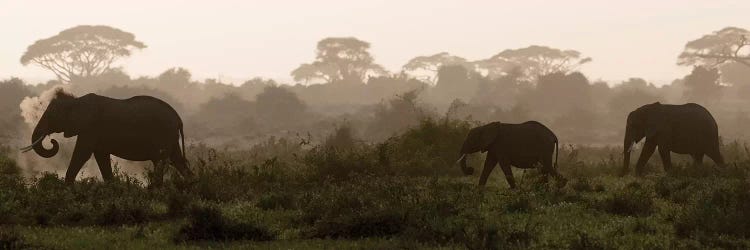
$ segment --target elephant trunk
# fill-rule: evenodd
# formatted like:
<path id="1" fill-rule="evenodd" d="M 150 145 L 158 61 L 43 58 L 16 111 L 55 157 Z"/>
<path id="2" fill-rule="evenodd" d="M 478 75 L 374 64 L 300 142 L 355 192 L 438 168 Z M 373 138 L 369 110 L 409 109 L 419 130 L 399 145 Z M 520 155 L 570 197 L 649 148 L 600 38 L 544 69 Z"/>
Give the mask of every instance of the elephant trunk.
<path id="1" fill-rule="evenodd" d="M 31 148 L 40 156 L 46 158 L 50 158 L 56 155 L 59 150 L 59 146 L 58 142 L 54 139 L 51 140 L 52 148 L 48 149 L 44 148 L 42 141 L 46 136 L 50 134 L 48 127 L 45 121 L 45 119 L 41 119 L 37 126 L 35 128 L 32 134 L 32 143 Z"/>
<path id="2" fill-rule="evenodd" d="M 474 169 L 470 167 L 467 167 L 467 166 L 466 162 L 467 154 L 462 154 L 460 158 L 458 159 L 457 163 L 459 163 L 463 173 L 466 175 L 472 175 L 474 171 Z"/>

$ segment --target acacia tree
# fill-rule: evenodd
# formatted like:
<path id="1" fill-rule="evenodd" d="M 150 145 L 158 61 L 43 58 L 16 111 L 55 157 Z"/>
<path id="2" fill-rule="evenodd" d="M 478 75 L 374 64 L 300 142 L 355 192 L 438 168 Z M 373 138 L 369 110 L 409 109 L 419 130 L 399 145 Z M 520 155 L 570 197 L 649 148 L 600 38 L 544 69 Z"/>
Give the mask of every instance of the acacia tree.
<path id="1" fill-rule="evenodd" d="M 562 50 L 545 46 L 533 45 L 525 48 L 504 50 L 488 59 L 474 62 L 476 68 L 486 73 L 491 79 L 505 75 L 511 70 L 517 68 L 522 70 L 525 80 L 532 80 L 541 76 L 559 72 L 565 74 L 575 71 L 582 65 L 591 61 L 591 57 L 583 57 L 581 53 L 575 50 Z"/>
<path id="2" fill-rule="evenodd" d="M 412 59 L 402 67 L 402 72 L 419 77 L 433 84 L 436 84 L 438 70 L 443 66 L 462 65 L 467 67 L 467 60 L 461 57 L 455 56 L 446 52 L 442 52 L 429 56 L 419 56 Z"/>
<path id="3" fill-rule="evenodd" d="M 750 31 L 741 28 L 733 27 L 728 27 L 704 36 L 700 38 L 687 43 L 683 51 L 678 57 L 677 64 L 683 66 L 698 66 L 715 67 L 727 62 L 735 62 L 750 67 L 750 41 L 746 38 L 750 35 Z"/>
<path id="4" fill-rule="evenodd" d="M 386 74 L 387 72 L 383 67 L 375 63 L 373 56 L 369 53 L 370 43 L 351 37 L 346 37 L 342 38 L 326 38 L 318 42 L 315 61 L 311 63 L 306 63 L 301 65 L 290 73 L 296 81 L 304 81 L 307 83 L 312 80 L 321 80 L 326 83 L 346 82 L 349 83 L 364 83 L 369 76 Z"/>
<path id="5" fill-rule="evenodd" d="M 130 56 L 134 50 L 146 48 L 142 42 L 136 40 L 133 34 L 107 26 L 98 26 L 82 25 L 64 30 L 54 36 L 40 40 L 29 46 L 19 61 L 25 66 L 33 63 L 54 73 L 60 81 L 68 83 L 75 79 L 103 74 L 111 69 L 113 64 L 116 60 Z"/>

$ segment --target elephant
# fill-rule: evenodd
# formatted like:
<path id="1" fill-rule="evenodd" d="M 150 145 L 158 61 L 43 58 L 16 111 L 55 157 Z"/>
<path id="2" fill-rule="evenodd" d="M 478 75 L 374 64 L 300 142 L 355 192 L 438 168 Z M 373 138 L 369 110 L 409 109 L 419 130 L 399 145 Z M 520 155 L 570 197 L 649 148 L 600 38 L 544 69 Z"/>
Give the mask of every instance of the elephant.
<path id="1" fill-rule="evenodd" d="M 498 163 L 499 164 L 511 189 L 515 189 L 516 185 L 510 166 L 526 169 L 536 168 L 536 164 L 541 163 L 545 183 L 551 173 L 561 188 L 568 181 L 556 171 L 559 152 L 558 138 L 549 128 L 537 121 L 528 121 L 520 124 L 514 124 L 494 122 L 471 129 L 468 134 L 460 150 L 460 157 L 457 161 L 465 175 L 473 175 L 473 168 L 466 167 L 466 155 L 480 151 L 487 153 L 482 172 L 479 181 L 479 186 L 484 187 L 491 172 Z M 557 152 L 553 164 L 553 154 Z"/>
<path id="2" fill-rule="evenodd" d="M 679 105 L 662 104 L 658 102 L 644 105 L 629 113 L 627 120 L 623 148 L 623 169 L 621 175 L 627 175 L 630 161 L 630 154 L 633 145 L 645 137 L 645 142 L 636 166 L 636 175 L 643 175 L 643 168 L 657 147 L 666 172 L 672 169 L 670 153 L 687 154 L 691 155 L 697 165 L 702 164 L 703 156 L 707 154 L 718 166 L 725 166 L 724 160 L 719 149 L 720 144 L 717 123 L 713 117 L 707 109 L 698 104 L 690 103 Z"/>
<path id="3" fill-rule="evenodd" d="M 153 161 L 156 179 L 152 185 L 161 185 L 165 165 L 170 161 L 184 178 L 193 176 L 186 164 L 183 124 L 179 115 L 170 105 L 159 99 L 148 96 L 137 96 L 127 99 L 116 99 L 92 94 L 76 97 L 58 88 L 33 131 L 30 146 L 21 149 L 24 153 L 33 149 L 40 157 L 50 158 L 56 155 L 59 149 L 59 144 L 55 139 L 51 139 L 52 149 L 46 149 L 41 142 L 50 134 L 63 132 L 65 138 L 77 136 L 75 147 L 65 177 L 65 183 L 73 183 L 81 168 L 93 155 L 99 167 L 103 180 L 108 182 L 113 180 L 110 155 L 133 161 Z"/>

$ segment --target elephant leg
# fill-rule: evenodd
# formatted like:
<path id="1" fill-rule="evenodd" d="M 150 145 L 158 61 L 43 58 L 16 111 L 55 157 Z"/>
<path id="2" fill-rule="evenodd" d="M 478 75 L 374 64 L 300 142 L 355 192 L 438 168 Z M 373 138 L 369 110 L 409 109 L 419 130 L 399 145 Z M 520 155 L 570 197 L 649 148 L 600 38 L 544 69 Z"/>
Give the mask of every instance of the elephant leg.
<path id="1" fill-rule="evenodd" d="M 704 154 L 700 153 L 696 154 L 691 155 L 694 161 L 694 165 L 697 166 L 699 166 L 703 164 L 703 160 Z"/>
<path id="2" fill-rule="evenodd" d="M 636 166 L 636 175 L 643 175 L 643 169 L 647 162 L 654 152 L 656 148 L 656 143 L 647 139 L 642 150 L 637 163 Z"/>
<path id="3" fill-rule="evenodd" d="M 110 154 L 106 153 L 94 153 L 94 156 L 98 166 L 103 179 L 106 182 L 111 182 L 114 178 L 113 171 L 111 165 L 111 161 Z"/>
<path id="4" fill-rule="evenodd" d="M 671 156 L 670 151 L 665 147 L 660 147 L 662 146 L 658 147 L 659 154 L 662 161 L 665 172 L 669 172 L 672 170 L 673 166 L 671 160 Z"/>
<path id="5" fill-rule="evenodd" d="M 165 172 L 165 168 L 166 162 L 165 160 L 152 160 L 153 166 L 154 164 L 154 169 L 151 180 L 150 186 L 156 187 L 160 187 L 162 185 Z"/>
<path id="6" fill-rule="evenodd" d="M 497 164 L 497 161 L 494 156 L 493 157 L 491 153 L 488 153 L 486 158 L 482 172 L 480 176 L 479 182 L 479 186 L 484 187 L 490 174 Z"/>
<path id="7" fill-rule="evenodd" d="M 65 182 L 69 184 L 73 183 L 76 177 L 85 163 L 91 158 L 92 152 L 84 145 L 86 145 L 85 141 L 81 141 L 80 138 L 78 142 L 77 142 L 69 164 L 68 168 L 66 172 Z"/>
<path id="8" fill-rule="evenodd" d="M 567 179 L 565 178 L 554 168 L 553 163 L 551 157 L 543 157 L 542 160 L 543 169 L 545 170 L 545 178 L 546 180 L 546 175 L 552 175 L 556 182 L 558 187 L 564 187 L 567 183 Z"/>
<path id="9" fill-rule="evenodd" d="M 515 189 L 516 187 L 515 180 L 511 169 L 511 165 L 510 161 L 504 161 L 502 160 L 498 162 L 502 170 L 511 189 Z"/>
<path id="10" fill-rule="evenodd" d="M 720 167 L 725 167 L 726 165 L 723 157 L 720 152 L 718 148 L 709 153 L 707 153 L 708 157 L 712 159 L 715 163 L 717 165 Z"/>
<path id="11" fill-rule="evenodd" d="M 193 176 L 193 174 L 187 166 L 187 161 L 184 156 L 182 156 L 181 152 L 178 150 L 174 150 L 170 156 L 170 159 L 172 163 L 178 171 L 182 177 L 188 178 Z"/>

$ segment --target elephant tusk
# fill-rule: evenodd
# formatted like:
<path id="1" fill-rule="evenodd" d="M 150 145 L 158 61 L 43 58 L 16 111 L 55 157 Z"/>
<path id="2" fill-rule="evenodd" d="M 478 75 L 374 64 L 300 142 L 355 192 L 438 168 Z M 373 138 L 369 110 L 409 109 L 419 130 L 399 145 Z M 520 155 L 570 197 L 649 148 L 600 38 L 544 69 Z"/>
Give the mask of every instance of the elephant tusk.
<path id="1" fill-rule="evenodd" d="M 46 138 L 46 136 L 42 136 L 44 137 L 41 137 L 35 141 L 30 145 L 26 147 L 19 149 L 24 153 L 29 151 L 34 148 L 33 147 L 39 143 L 44 139 Z"/>
<path id="2" fill-rule="evenodd" d="M 629 153 L 631 153 L 633 149 L 633 147 L 635 144 L 636 143 L 631 143 L 628 147 L 626 151 Z"/>
<path id="3" fill-rule="evenodd" d="M 466 156 L 466 154 L 462 154 L 462 155 L 456 162 L 456 164 L 459 164 Z"/>

